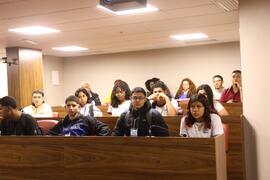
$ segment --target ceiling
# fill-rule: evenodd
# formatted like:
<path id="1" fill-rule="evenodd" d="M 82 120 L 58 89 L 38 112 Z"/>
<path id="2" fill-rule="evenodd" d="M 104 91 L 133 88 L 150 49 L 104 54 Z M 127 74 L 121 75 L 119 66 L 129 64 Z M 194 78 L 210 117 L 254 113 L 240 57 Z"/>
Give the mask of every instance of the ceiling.
<path id="1" fill-rule="evenodd" d="M 237 2 L 237 0 L 148 0 L 148 3 L 160 9 L 160 11 L 156 12 L 139 15 L 117 16 L 103 12 L 96 8 L 100 0 L 0 0 L 0 56 L 5 56 L 5 47 L 10 47 L 17 46 L 30 48 L 41 49 L 45 55 L 66 56 L 72 56 L 121 52 L 176 47 L 190 46 L 201 44 L 209 44 L 226 42 L 239 41 L 239 30 L 238 7 L 228 7 L 232 9 L 224 10 L 217 2 L 225 3 Z M 36 36 L 24 35 L 8 32 L 8 28 L 41 25 L 61 30 L 61 32 L 52 34 Z M 205 33 L 209 36 L 209 40 L 188 42 L 182 42 L 171 39 L 169 36 L 175 34 L 192 33 L 201 32 Z M 72 53 L 65 53 L 56 51 L 51 49 L 53 47 L 66 46 L 68 45 L 77 45 L 89 48 L 89 51 Z M 28 40 L 36 42 L 38 44 L 30 44 Z"/>

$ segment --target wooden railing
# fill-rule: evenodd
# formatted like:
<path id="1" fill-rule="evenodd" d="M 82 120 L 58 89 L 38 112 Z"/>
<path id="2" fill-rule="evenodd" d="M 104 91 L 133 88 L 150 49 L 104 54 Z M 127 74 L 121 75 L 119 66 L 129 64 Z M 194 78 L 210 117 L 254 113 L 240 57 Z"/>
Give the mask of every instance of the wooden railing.
<path id="1" fill-rule="evenodd" d="M 239 116 L 225 116 L 223 117 L 222 118 L 222 123 L 228 124 L 229 126 L 229 140 L 227 157 L 228 161 L 227 164 L 228 180 L 243 180 L 244 178 L 244 158 L 243 149 L 242 122 L 242 118 Z M 165 121 L 169 128 L 169 132 L 170 136 L 179 136 L 181 116 L 167 116 L 169 117 L 164 117 Z M 99 117 L 98 119 L 105 123 L 109 126 L 112 131 L 113 129 L 118 118 L 119 117 Z"/>
<path id="2" fill-rule="evenodd" d="M 243 103 L 222 103 L 222 104 L 224 107 L 229 113 L 229 115 L 234 116 L 239 116 L 243 113 L 242 104 Z M 66 115 L 66 111 L 64 107 L 62 106 L 56 106 L 52 107 L 53 111 L 59 113 L 60 117 L 64 117 Z M 107 113 L 108 107 L 107 105 L 102 105 L 97 107 L 102 111 L 104 117 L 110 117 L 111 115 Z M 179 101 L 179 105 L 180 105 L 182 109 L 184 114 L 187 112 L 187 105 L 188 101 Z"/>
<path id="3" fill-rule="evenodd" d="M 228 180 L 243 180 L 244 178 L 244 167 L 245 169 L 244 161 L 243 138 L 242 119 L 239 114 L 242 114 L 242 104 L 238 103 L 227 103 L 223 105 L 227 108 L 227 109 L 232 115 L 222 117 L 222 122 L 228 124 L 229 126 L 229 143 L 227 157 L 228 162 L 227 163 Z M 181 116 L 167 116 L 169 117 L 164 117 L 164 118 L 166 122 L 169 127 L 169 130 L 170 136 L 179 136 L 179 131 Z M 102 117 L 98 118 L 98 119 L 107 124 L 108 124 L 111 130 L 114 128 L 116 121 L 118 117 L 110 117 L 106 116 L 108 117 Z"/>
<path id="4" fill-rule="evenodd" d="M 11 179 L 15 180 L 28 179 L 100 179 L 121 179 L 125 180 L 134 179 L 172 179 L 195 180 L 201 179 L 214 180 L 226 180 L 226 161 L 224 147 L 224 139 L 222 135 L 214 138 L 151 138 L 143 137 L 139 138 L 125 137 L 85 137 L 81 138 L 73 137 L 6 137 L 1 136 L 0 141 L 0 175 L 1 179 Z"/>

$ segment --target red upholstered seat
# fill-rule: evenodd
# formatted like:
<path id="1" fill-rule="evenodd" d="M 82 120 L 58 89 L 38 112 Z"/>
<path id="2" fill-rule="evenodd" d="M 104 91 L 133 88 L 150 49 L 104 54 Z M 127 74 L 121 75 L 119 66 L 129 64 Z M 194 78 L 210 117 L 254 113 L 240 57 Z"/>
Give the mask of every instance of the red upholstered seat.
<path id="1" fill-rule="evenodd" d="M 229 126 L 230 125 L 226 124 L 223 123 L 224 136 L 225 140 L 225 149 L 227 153 L 229 149 Z"/>
<path id="2" fill-rule="evenodd" d="M 45 135 L 48 134 L 49 130 L 55 126 L 58 122 L 57 120 L 38 120 L 37 123 L 40 128 L 41 129 L 43 134 Z"/>

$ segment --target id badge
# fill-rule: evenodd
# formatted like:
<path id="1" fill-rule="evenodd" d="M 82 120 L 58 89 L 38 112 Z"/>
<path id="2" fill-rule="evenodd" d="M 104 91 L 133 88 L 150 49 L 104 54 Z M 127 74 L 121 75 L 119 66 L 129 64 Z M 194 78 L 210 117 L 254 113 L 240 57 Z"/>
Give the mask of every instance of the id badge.
<path id="1" fill-rule="evenodd" d="M 133 137 L 137 137 L 138 135 L 138 129 L 132 128 L 130 130 L 130 136 Z"/>

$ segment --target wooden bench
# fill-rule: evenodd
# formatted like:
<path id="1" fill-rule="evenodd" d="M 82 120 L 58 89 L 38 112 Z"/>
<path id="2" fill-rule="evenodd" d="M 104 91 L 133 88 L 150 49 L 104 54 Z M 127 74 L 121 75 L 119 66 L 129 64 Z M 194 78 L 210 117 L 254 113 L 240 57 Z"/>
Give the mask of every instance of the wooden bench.
<path id="1" fill-rule="evenodd" d="M 243 114 L 243 112 L 242 103 L 222 103 L 222 104 L 227 111 L 228 111 L 229 115 L 234 116 L 239 116 Z M 180 106 L 183 111 L 183 114 L 186 114 L 187 113 L 188 101 L 189 100 L 184 100 L 186 101 L 178 101 L 178 105 Z"/>
<path id="2" fill-rule="evenodd" d="M 227 157 L 228 160 L 227 164 L 228 180 L 243 180 L 244 178 L 244 167 L 245 169 L 244 160 L 243 140 L 242 123 L 242 118 L 239 116 L 226 116 L 222 117 L 222 122 L 229 125 L 229 141 Z M 168 117 L 164 117 L 165 121 L 167 124 L 169 128 L 169 132 L 170 136 L 179 136 L 181 116 L 166 116 Z M 114 127 L 118 118 L 119 117 L 99 117 L 98 119 L 105 123 L 109 126 L 112 131 Z"/>
<path id="3" fill-rule="evenodd" d="M 62 118 L 64 118 L 67 114 L 65 107 L 61 106 L 53 106 L 52 109 L 53 112 L 58 112 L 59 113 L 59 117 Z"/>
<path id="4" fill-rule="evenodd" d="M 195 180 L 201 179 L 214 180 L 226 180 L 226 161 L 224 149 L 224 140 L 223 136 L 212 138 L 150 138 L 142 137 L 138 138 L 126 137 L 27 137 L 7 137 L 1 136 L 0 141 L 0 171 L 1 179 L 12 179 L 16 180 L 27 179 L 99 179 L 121 179 L 125 180 L 134 179 L 172 179 Z"/>
<path id="5" fill-rule="evenodd" d="M 222 104 L 224 107 L 229 113 L 229 115 L 235 116 L 239 116 L 243 114 L 243 108 L 242 103 L 222 103 Z"/>
<path id="6" fill-rule="evenodd" d="M 229 115 L 234 116 L 240 116 L 243 112 L 242 103 L 222 103 L 222 104 L 224 107 L 229 113 Z M 53 107 L 52 108 L 53 112 L 57 112 L 59 113 L 59 117 L 65 117 L 66 113 L 67 115 L 65 108 L 62 106 L 55 106 Z M 97 106 L 102 112 L 104 117 L 110 117 L 111 115 L 107 113 L 108 107 L 107 105 L 99 105 L 101 106 Z M 187 110 L 188 101 L 187 100 L 185 101 L 179 101 L 178 103 L 181 108 L 182 108 L 184 114 L 186 114 Z"/>
<path id="7" fill-rule="evenodd" d="M 64 117 L 68 114 L 67 113 L 65 107 L 61 106 L 53 106 L 52 109 L 53 112 L 57 112 L 59 113 L 59 117 L 63 118 Z M 99 105 L 101 106 L 97 106 L 101 111 L 102 112 L 104 117 L 110 117 L 111 115 L 107 112 L 108 110 L 108 105 Z"/>

